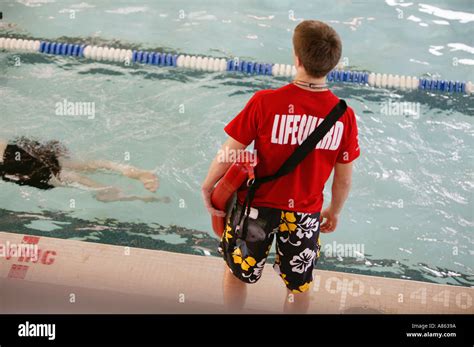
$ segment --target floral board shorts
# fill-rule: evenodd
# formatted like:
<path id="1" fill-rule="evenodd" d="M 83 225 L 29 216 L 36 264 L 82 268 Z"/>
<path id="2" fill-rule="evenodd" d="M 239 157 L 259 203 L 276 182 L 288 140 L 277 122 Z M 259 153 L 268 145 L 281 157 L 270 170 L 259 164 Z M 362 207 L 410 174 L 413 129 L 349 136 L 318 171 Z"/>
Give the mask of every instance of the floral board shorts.
<path id="1" fill-rule="evenodd" d="M 249 230 L 259 229 L 261 233 L 257 240 L 244 240 L 237 235 L 236 228 L 240 215 L 240 205 L 233 209 L 231 216 L 227 220 L 226 227 L 221 239 L 219 250 L 231 271 L 237 278 L 247 283 L 254 283 L 258 281 L 262 274 L 263 269 L 275 236 L 276 238 L 276 255 L 273 267 L 282 279 L 289 290 L 295 293 L 304 292 L 308 290 L 313 278 L 312 272 L 319 258 L 321 245 L 319 239 L 319 224 L 320 213 L 302 213 L 262 207 L 257 208 L 259 217 L 255 220 L 249 219 Z"/>

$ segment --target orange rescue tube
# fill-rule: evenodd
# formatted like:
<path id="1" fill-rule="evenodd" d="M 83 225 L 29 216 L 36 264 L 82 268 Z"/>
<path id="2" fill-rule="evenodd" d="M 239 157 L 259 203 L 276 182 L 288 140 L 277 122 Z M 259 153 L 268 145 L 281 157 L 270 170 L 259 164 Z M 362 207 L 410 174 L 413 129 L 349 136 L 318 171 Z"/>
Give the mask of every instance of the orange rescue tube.
<path id="1" fill-rule="evenodd" d="M 256 156 L 245 150 L 245 155 L 237 161 L 232 164 L 223 177 L 219 180 L 211 194 L 211 202 L 214 208 L 222 211 L 226 211 L 228 207 L 228 203 L 232 200 L 233 196 L 243 184 L 246 184 L 249 179 L 253 179 L 254 177 L 253 169 L 256 163 Z M 212 216 L 212 226 L 215 233 L 218 237 L 221 237 L 224 231 L 225 223 L 225 217 Z"/>

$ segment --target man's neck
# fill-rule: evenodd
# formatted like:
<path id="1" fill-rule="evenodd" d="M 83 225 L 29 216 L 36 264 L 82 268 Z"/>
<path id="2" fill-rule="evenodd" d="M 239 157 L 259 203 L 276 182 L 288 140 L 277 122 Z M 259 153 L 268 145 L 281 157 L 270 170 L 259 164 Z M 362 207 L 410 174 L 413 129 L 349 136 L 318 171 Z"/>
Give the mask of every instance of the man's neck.
<path id="1" fill-rule="evenodd" d="M 314 84 L 317 85 L 325 85 L 326 83 L 326 77 L 317 78 L 313 77 L 310 76 L 303 72 L 298 71 L 295 76 L 294 80 L 297 81 Z M 320 89 L 314 89 L 304 86 L 298 84 L 294 84 L 300 88 L 311 91 L 315 92 L 326 91 L 327 89 L 328 88 Z"/>

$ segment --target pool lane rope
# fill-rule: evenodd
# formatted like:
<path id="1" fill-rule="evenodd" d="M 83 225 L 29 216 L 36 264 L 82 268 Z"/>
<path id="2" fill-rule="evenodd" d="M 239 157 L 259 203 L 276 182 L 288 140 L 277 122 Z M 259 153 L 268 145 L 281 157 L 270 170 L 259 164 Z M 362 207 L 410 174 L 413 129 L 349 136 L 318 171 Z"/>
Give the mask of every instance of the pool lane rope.
<path id="1" fill-rule="evenodd" d="M 214 72 L 233 72 L 251 75 L 262 75 L 282 77 L 294 77 L 297 71 L 293 65 L 264 63 L 235 59 L 218 58 L 203 56 L 165 53 L 115 48 L 111 47 L 33 40 L 0 37 L 0 48 L 9 51 L 29 52 L 85 58 L 93 60 L 137 64 L 142 64 L 159 66 L 183 68 L 201 71 Z M 422 78 L 411 76 L 363 72 L 359 71 L 343 70 L 339 64 L 336 69 L 332 70 L 327 76 L 327 82 L 344 82 L 371 86 L 379 88 L 388 88 L 404 90 L 413 90 L 417 89 L 435 92 L 454 93 L 471 95 L 474 91 L 474 87 L 472 81 L 458 81 Z"/>

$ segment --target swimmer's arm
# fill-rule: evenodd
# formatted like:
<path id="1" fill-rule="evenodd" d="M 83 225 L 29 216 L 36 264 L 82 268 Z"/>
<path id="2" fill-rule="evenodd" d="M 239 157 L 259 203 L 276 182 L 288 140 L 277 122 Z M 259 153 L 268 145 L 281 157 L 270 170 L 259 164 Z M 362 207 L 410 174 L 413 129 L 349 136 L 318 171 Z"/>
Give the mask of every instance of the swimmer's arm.
<path id="1" fill-rule="evenodd" d="M 102 160 L 82 161 L 62 160 L 62 167 L 78 171 L 95 171 L 100 169 L 104 169 L 117 172 L 122 174 L 130 178 L 138 179 L 144 170 L 139 169 L 129 165 L 120 164 L 109 161 Z"/>
<path id="2" fill-rule="evenodd" d="M 215 185 L 218 181 L 226 172 L 233 162 L 228 161 L 223 161 L 219 160 L 220 156 L 219 153 L 232 153 L 232 151 L 237 151 L 245 149 L 247 146 L 229 137 L 227 141 L 224 143 L 216 156 L 212 162 L 209 169 L 207 176 L 202 184 L 201 190 L 205 206 L 211 214 L 219 216 L 225 216 L 225 212 L 217 210 L 213 208 L 210 200 L 210 196 L 213 189 Z"/>
<path id="3" fill-rule="evenodd" d="M 158 189 L 159 183 L 158 179 L 155 173 L 150 171 L 144 170 L 128 165 L 120 164 L 109 161 L 102 160 L 82 161 L 75 161 L 64 159 L 60 161 L 62 167 L 69 170 L 90 172 L 102 169 L 113 171 L 132 179 L 140 180 L 148 190 L 154 192 Z"/>
<path id="4" fill-rule="evenodd" d="M 56 187 L 67 187 L 72 184 L 77 183 L 83 186 L 96 189 L 104 188 L 107 187 L 87 177 L 68 170 L 62 169 L 59 177 L 53 176 L 48 183 Z"/>
<path id="5" fill-rule="evenodd" d="M 85 176 L 72 171 L 62 170 L 59 177 L 54 177 L 48 182 L 55 187 L 67 187 L 75 183 L 79 184 L 86 187 L 92 188 L 95 192 L 94 196 L 98 201 L 105 202 L 128 201 L 135 201 L 137 200 L 147 202 L 162 202 L 169 203 L 170 201 L 169 197 L 144 196 L 128 195 L 123 194 L 119 188 L 104 185 L 93 180 Z"/>
<path id="6" fill-rule="evenodd" d="M 351 163 L 346 164 L 336 163 L 334 170 L 331 201 L 329 207 L 322 211 L 321 216 L 325 221 L 321 225 L 321 232 L 331 232 L 335 230 L 337 226 L 339 215 L 348 196 L 351 188 L 353 164 Z"/>

